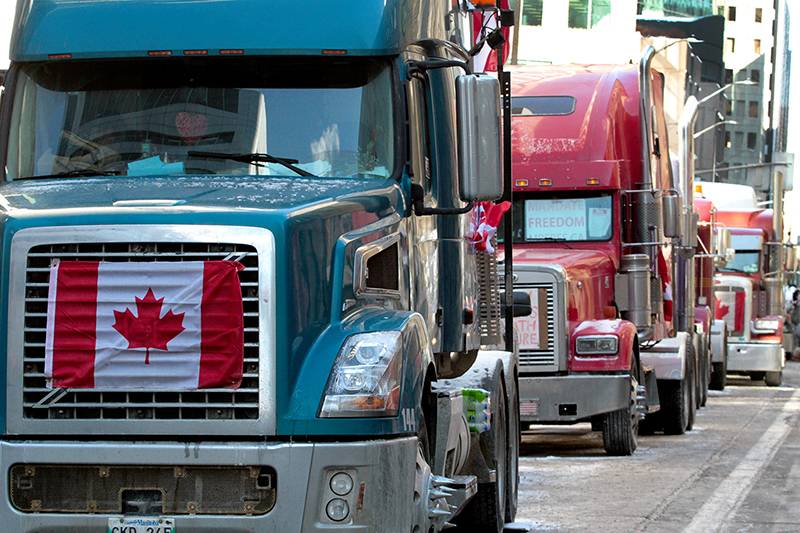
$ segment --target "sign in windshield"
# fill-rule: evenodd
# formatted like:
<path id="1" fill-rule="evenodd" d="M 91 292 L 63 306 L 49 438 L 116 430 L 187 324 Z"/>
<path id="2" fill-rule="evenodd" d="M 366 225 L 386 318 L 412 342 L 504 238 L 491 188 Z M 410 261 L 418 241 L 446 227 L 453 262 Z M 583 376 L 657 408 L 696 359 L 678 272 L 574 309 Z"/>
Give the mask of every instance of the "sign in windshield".
<path id="1" fill-rule="evenodd" d="M 529 199 L 524 202 L 524 233 L 526 241 L 547 240 L 552 239 L 570 241 L 582 241 L 586 240 L 601 241 L 610 239 L 613 231 L 611 196 L 591 198 L 553 199 Z"/>

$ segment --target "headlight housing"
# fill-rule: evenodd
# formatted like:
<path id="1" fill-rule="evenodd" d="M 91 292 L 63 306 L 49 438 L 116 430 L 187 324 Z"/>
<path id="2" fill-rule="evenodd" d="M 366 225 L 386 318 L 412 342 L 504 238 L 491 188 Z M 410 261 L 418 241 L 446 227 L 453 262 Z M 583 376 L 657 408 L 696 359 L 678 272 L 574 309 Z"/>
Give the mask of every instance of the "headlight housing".
<path id="1" fill-rule="evenodd" d="M 618 337 L 611 335 L 597 335 L 593 336 L 582 336 L 576 338 L 576 344 L 575 348 L 578 355 L 612 355 L 618 353 Z"/>
<path id="2" fill-rule="evenodd" d="M 753 320 L 753 324 L 752 331 L 755 333 L 773 333 L 779 329 L 780 325 L 780 320 L 777 318 L 758 318 Z"/>
<path id="3" fill-rule="evenodd" d="M 397 416 L 398 412 L 402 371 L 402 339 L 399 331 L 383 331 L 352 335 L 346 340 L 337 357 L 327 384 L 318 416 L 322 418 L 345 417 L 388 417 Z"/>

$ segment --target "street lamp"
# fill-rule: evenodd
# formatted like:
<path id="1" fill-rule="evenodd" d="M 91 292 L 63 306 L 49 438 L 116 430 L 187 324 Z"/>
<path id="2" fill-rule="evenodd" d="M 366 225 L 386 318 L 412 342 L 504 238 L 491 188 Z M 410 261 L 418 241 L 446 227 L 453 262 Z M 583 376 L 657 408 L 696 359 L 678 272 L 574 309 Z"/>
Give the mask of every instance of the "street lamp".
<path id="1" fill-rule="evenodd" d="M 702 130 L 693 134 L 693 138 L 697 139 L 696 138 L 719 125 L 726 124 L 738 124 L 738 122 L 734 120 L 723 120 L 705 128 Z"/>
<path id="2" fill-rule="evenodd" d="M 741 80 L 743 81 L 738 81 L 727 84 L 721 87 L 715 91 L 699 100 L 698 105 L 702 104 L 725 90 L 730 87 L 734 85 L 756 85 L 756 83 L 750 80 Z"/>

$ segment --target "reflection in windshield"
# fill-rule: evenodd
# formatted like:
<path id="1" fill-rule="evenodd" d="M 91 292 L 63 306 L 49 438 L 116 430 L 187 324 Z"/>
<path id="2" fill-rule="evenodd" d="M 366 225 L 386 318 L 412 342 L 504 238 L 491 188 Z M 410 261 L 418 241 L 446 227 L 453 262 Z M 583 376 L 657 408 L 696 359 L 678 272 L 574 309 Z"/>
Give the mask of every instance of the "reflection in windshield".
<path id="1" fill-rule="evenodd" d="M 301 174 L 331 177 L 388 177 L 394 171 L 394 134 L 390 64 L 376 60 L 355 60 L 332 63 L 293 60 L 267 63 L 245 58 L 209 58 L 196 65 L 185 59 L 115 62 L 66 62 L 60 65 L 23 65 L 16 85 L 6 168 L 8 180 L 89 171 L 138 176 L 157 175 L 248 174 L 294 176 Z M 299 173 L 282 163 L 202 156 L 203 151 L 230 154 L 268 154 L 280 160 L 296 160 Z"/>
<path id="2" fill-rule="evenodd" d="M 729 261 L 725 267 L 720 268 L 721 271 L 732 272 L 751 273 L 755 273 L 759 272 L 759 263 L 760 253 L 759 251 L 737 250 L 733 261 Z"/>

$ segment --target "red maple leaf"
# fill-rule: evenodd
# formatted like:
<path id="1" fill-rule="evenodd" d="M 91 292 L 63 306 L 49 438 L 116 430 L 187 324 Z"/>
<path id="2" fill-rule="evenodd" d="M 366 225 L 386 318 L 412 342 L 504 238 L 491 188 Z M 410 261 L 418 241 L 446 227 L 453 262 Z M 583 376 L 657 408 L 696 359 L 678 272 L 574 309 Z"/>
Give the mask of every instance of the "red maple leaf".
<path id="1" fill-rule="evenodd" d="M 186 329 L 181 325 L 185 313 L 175 314 L 170 309 L 162 318 L 160 315 L 164 298 L 156 299 L 152 290 L 149 289 L 143 300 L 135 296 L 137 310 L 140 316 L 136 317 L 127 307 L 124 313 L 114 310 L 116 322 L 113 326 L 129 343 L 128 349 L 146 348 L 146 355 L 145 364 L 149 364 L 149 349 L 153 348 L 168 351 L 167 343 Z"/>
<path id="2" fill-rule="evenodd" d="M 716 301 L 716 318 L 720 319 L 722 318 L 730 312 L 730 307 L 727 305 L 723 305 L 720 301 Z"/>

